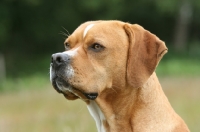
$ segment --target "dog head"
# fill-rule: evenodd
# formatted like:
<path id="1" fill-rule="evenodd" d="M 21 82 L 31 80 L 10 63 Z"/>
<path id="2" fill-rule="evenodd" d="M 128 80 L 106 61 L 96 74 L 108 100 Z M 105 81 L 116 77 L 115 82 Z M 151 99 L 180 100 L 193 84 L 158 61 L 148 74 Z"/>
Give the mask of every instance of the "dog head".
<path id="1" fill-rule="evenodd" d="M 162 57 L 167 51 L 167 49 L 163 41 L 162 41 L 157 37 L 140 26 L 138 25 L 133 25 L 126 23 L 118 21 L 90 21 L 92 22 L 87 22 L 81 25 L 66 39 L 64 43 L 65 47 L 65 51 L 63 52 L 53 54 L 51 63 L 50 72 L 50 79 L 54 88 L 59 92 L 64 94 L 67 99 L 73 100 L 79 98 L 86 100 L 93 100 L 105 90 L 108 89 L 115 89 L 115 87 L 122 88 L 129 86 L 135 88 L 140 87 L 144 84 L 154 71 L 159 62 Z"/>

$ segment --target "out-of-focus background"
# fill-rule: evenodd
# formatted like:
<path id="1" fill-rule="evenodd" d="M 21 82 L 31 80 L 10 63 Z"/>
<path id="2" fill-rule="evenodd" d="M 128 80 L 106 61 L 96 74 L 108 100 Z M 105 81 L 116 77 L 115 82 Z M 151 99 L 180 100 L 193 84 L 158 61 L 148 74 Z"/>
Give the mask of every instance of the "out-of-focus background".
<path id="1" fill-rule="evenodd" d="M 56 92 L 52 87 L 49 80 L 49 69 L 51 54 L 56 52 L 60 52 L 64 50 L 63 42 L 65 38 L 61 32 L 66 32 L 65 29 L 70 33 L 78 26 L 82 23 L 89 20 L 98 20 L 100 19 L 107 20 L 111 19 L 140 24 L 145 28 L 158 36 L 161 40 L 165 41 L 169 51 L 164 57 L 157 68 L 157 74 L 165 92 L 175 110 L 185 121 L 192 132 L 200 132 L 200 1 L 196 0 L 169 0 L 165 1 L 157 0 L 97 0 L 59 0 L 55 1 L 43 0 L 1 0 L 0 3 L 0 132 L 54 132 L 58 131 L 63 132 L 91 132 L 96 131 L 95 123 L 87 110 L 86 105 L 81 100 L 72 101 L 68 101 L 61 95 Z"/>

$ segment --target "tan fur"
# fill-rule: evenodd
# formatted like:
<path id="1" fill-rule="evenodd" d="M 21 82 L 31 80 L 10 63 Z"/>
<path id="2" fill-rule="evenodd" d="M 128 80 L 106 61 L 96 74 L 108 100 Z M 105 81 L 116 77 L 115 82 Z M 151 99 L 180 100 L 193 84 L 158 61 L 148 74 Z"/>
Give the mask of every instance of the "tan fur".
<path id="1" fill-rule="evenodd" d="M 68 37 L 65 42 L 70 44 L 71 49 L 79 48 L 76 55 L 73 57 L 72 66 L 74 69 L 74 76 L 67 81 L 76 88 L 87 93 L 92 93 L 96 92 L 99 94 L 95 101 L 98 105 L 105 116 L 105 120 L 103 122 L 105 128 L 107 132 L 190 132 L 183 120 L 175 113 L 162 89 L 155 73 L 155 69 L 163 55 L 167 52 L 167 49 L 164 42 L 154 35 L 140 26 L 118 21 L 92 21 L 83 24 L 75 30 L 73 34 Z M 81 92 L 74 90 L 74 95 L 66 92 L 65 98 L 70 99 L 75 99 L 80 97 L 89 105 L 90 100 L 83 96 Z M 100 52 L 93 52 L 89 47 L 95 43 L 101 44 L 106 48 Z M 85 37 L 83 37 L 84 29 L 90 24 L 95 24 L 87 33 Z"/>

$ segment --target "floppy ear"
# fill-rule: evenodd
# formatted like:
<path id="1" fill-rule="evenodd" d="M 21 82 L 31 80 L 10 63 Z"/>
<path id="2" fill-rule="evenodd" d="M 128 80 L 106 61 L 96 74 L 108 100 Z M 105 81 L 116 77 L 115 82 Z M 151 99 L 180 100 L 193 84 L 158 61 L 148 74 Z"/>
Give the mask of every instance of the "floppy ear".
<path id="1" fill-rule="evenodd" d="M 136 24 L 132 25 L 130 24 L 126 24 L 125 23 L 124 28 L 129 40 L 128 60 L 127 63 L 127 80 L 128 84 L 132 86 L 137 88 L 142 86 L 145 83 L 155 70 L 156 67 L 163 56 L 167 51 L 168 50 L 163 41 L 162 41 L 156 36 L 151 33 L 140 26 Z"/>

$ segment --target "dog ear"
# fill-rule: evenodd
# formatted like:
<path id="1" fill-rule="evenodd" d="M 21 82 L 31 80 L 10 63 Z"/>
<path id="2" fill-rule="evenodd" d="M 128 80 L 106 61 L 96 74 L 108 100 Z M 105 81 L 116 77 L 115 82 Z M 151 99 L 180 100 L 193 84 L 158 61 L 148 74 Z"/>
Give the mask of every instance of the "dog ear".
<path id="1" fill-rule="evenodd" d="M 128 84 L 132 86 L 137 88 L 142 86 L 148 79 L 153 73 L 155 71 L 156 67 L 163 56 L 167 51 L 168 50 L 163 41 L 162 41 L 156 36 L 151 33 L 140 26 L 136 24 L 133 25 L 129 24 L 125 24 L 124 27 L 126 33 L 128 37 L 129 43 L 128 57 L 127 64 L 127 80 Z"/>

